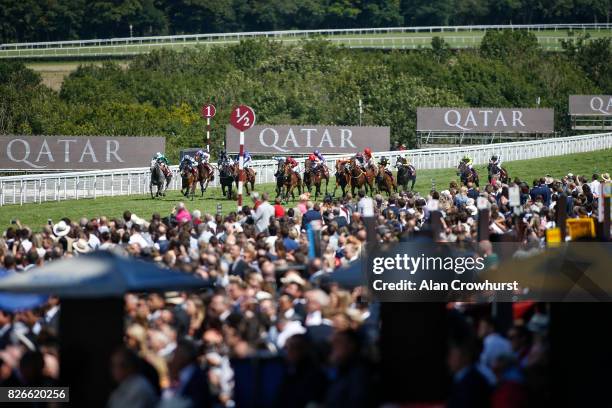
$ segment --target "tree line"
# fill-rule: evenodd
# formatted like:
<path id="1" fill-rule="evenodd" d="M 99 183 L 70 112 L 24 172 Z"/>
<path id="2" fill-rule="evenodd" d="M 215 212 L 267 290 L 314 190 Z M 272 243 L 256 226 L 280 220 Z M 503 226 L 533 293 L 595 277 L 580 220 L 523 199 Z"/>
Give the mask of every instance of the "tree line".
<path id="1" fill-rule="evenodd" d="M 363 125 L 390 126 L 392 142 L 415 146 L 416 108 L 420 106 L 491 107 L 535 107 L 539 98 L 541 107 L 555 108 L 556 129 L 567 133 L 569 126 L 567 111 L 568 95 L 612 93 L 612 48 L 610 39 L 585 40 L 570 37 L 564 42 L 565 52 L 546 52 L 539 48 L 535 35 L 525 32 L 487 32 L 479 50 L 451 51 L 442 39 L 435 38 L 431 48 L 411 51 L 357 50 L 337 47 L 325 41 L 311 40 L 289 46 L 265 40 L 251 40 L 227 47 L 190 48 L 180 52 L 164 49 L 136 57 L 126 67 L 115 62 L 83 65 L 67 77 L 60 92 L 56 92 L 42 85 L 40 76 L 18 62 L 0 62 L 0 134 L 123 135 L 166 136 L 167 150 L 175 161 L 181 148 L 203 146 L 205 127 L 199 111 L 202 104 L 211 100 L 217 107 L 217 115 L 213 121 L 213 146 L 222 146 L 231 107 L 243 102 L 254 107 L 260 124 L 302 124 L 355 125 L 359 123 L 358 100 L 363 99 Z"/>
<path id="2" fill-rule="evenodd" d="M 611 0 L 552 0 L 535 2 L 530 0 L 214 0 L 106 0 L 102 1 L 70 0 L 41 1 L 33 0 L 2 0 L 0 11 L 0 43 L 47 41 L 174 34 L 230 32 L 270 30 L 407 26 L 495 24 L 578 23 L 609 22 L 612 11 Z"/>

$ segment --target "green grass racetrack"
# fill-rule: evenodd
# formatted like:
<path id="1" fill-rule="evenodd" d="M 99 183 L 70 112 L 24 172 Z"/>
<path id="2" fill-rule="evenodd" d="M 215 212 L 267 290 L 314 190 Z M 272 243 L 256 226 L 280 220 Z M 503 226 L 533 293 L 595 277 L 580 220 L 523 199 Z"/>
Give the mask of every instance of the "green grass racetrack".
<path id="1" fill-rule="evenodd" d="M 0 228 L 5 229 L 10 226 L 11 219 L 19 219 L 22 223 L 38 231 L 50 218 L 55 222 L 66 216 L 74 220 L 84 216 L 89 217 L 99 216 L 120 217 L 125 210 L 129 210 L 144 218 L 149 218 L 153 212 L 159 212 L 163 216 L 168 214 L 178 201 L 185 201 L 189 210 L 199 209 L 203 212 L 215 213 L 217 204 L 221 202 L 223 214 L 236 209 L 236 202 L 227 200 L 221 196 L 221 191 L 217 188 L 210 188 L 201 199 L 199 190 L 194 201 L 185 200 L 178 191 L 169 191 L 165 198 L 152 200 L 149 195 L 139 195 L 108 197 L 57 202 L 45 202 L 41 204 L 11 205 L 0 207 Z M 593 173 L 612 172 L 612 149 L 539 159 L 509 162 L 503 164 L 512 178 L 518 177 L 530 183 L 535 179 L 547 174 L 559 178 L 568 173 L 583 175 L 589 179 Z M 450 181 L 458 179 L 453 169 L 417 170 L 417 182 L 414 189 L 423 194 L 427 194 L 434 183 L 439 191 L 447 188 Z M 256 190 L 270 192 L 274 198 L 274 184 L 256 185 Z M 486 166 L 477 166 L 481 179 L 486 181 Z M 330 192 L 333 191 L 334 182 L 333 178 L 330 182 Z M 251 204 L 251 199 L 245 196 L 245 204 Z M 339 189 L 336 195 L 340 195 Z"/>

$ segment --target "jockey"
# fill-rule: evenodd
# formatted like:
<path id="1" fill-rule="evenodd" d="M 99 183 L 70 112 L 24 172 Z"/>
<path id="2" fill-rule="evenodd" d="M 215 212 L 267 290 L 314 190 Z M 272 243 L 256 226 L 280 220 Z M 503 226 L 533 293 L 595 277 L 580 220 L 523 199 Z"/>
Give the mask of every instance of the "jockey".
<path id="1" fill-rule="evenodd" d="M 372 156 L 372 152 L 370 148 L 368 147 L 367 147 L 364 149 L 363 156 L 365 160 L 365 166 L 370 166 L 374 164 L 374 161 Z"/>
<path id="2" fill-rule="evenodd" d="M 307 158 L 306 160 L 307 161 L 311 162 L 311 169 L 314 170 L 316 163 L 317 158 L 316 157 L 312 152 Z M 307 163 L 305 161 L 305 166 L 306 164 Z M 308 168 L 307 166 L 306 168 Z"/>
<path id="3" fill-rule="evenodd" d="M 298 166 L 298 162 L 293 158 L 289 156 L 290 157 L 287 157 L 285 162 L 290 165 L 291 169 L 293 169 L 297 167 Z"/>
<path id="4" fill-rule="evenodd" d="M 467 156 L 464 156 L 462 160 L 466 165 L 466 166 L 469 170 L 473 170 L 473 162 L 470 156 L 465 155 Z"/>
<path id="5" fill-rule="evenodd" d="M 392 176 L 392 174 L 390 170 L 388 168 L 389 163 L 387 158 L 384 156 L 382 156 L 378 164 L 381 166 L 383 166 L 384 171 L 388 174 Z"/>
<path id="6" fill-rule="evenodd" d="M 165 155 L 160 152 L 157 152 L 153 157 L 151 162 L 151 166 L 155 166 L 154 165 L 156 162 L 162 164 L 162 163 L 168 166 L 169 164 L 169 162 Z"/>
<path id="7" fill-rule="evenodd" d="M 320 152 L 319 150 L 315 150 L 313 153 L 313 154 L 320 164 L 321 163 L 325 163 L 325 161 L 326 161 L 324 157 Z"/>
<path id="8" fill-rule="evenodd" d="M 220 150 L 219 153 L 218 165 L 221 166 L 225 164 L 230 165 L 230 166 L 234 164 L 234 162 L 231 156 L 227 154 L 228 153 L 224 150 Z"/>
<path id="9" fill-rule="evenodd" d="M 251 165 L 252 158 L 250 153 L 246 150 L 244 150 L 244 158 L 243 167 L 245 168 L 249 168 Z"/>
<path id="10" fill-rule="evenodd" d="M 319 150 L 315 150 L 312 154 L 310 154 L 308 159 L 313 163 L 312 170 L 315 171 L 321 164 L 325 163 L 325 159 Z"/>
<path id="11" fill-rule="evenodd" d="M 501 167 L 501 164 L 502 162 L 500 157 L 496 155 L 494 155 L 490 158 L 489 163 L 491 166 L 495 166 L 499 168 Z"/>
<path id="12" fill-rule="evenodd" d="M 200 149 L 195 155 L 196 162 L 197 161 L 206 164 L 207 164 L 210 158 L 210 154 L 202 149 Z"/>
<path id="13" fill-rule="evenodd" d="M 360 152 L 359 152 L 355 154 L 354 159 L 359 163 L 361 167 L 364 167 L 365 163 L 365 159 L 363 154 Z"/>
<path id="14" fill-rule="evenodd" d="M 185 155 L 180 165 L 179 166 L 179 170 L 184 171 L 182 170 L 186 169 L 191 172 L 194 173 L 197 171 L 197 167 L 198 163 L 197 162 L 194 158 L 189 155 Z"/>

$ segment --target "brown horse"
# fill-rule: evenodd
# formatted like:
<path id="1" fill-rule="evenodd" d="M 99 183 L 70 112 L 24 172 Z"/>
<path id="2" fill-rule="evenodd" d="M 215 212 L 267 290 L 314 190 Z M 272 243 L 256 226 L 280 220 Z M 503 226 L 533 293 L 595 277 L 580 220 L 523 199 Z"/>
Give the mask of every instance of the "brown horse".
<path id="1" fill-rule="evenodd" d="M 333 195 L 335 196 L 336 191 L 339 186 L 342 192 L 343 198 L 346 194 L 347 185 L 350 189 L 351 181 L 351 177 L 350 172 L 348 168 L 348 164 L 346 161 L 338 160 L 336 163 L 336 185 L 334 189 Z"/>
<path id="2" fill-rule="evenodd" d="M 385 166 L 381 165 L 378 165 L 378 176 L 376 177 L 377 187 L 379 192 L 386 191 L 389 196 L 395 191 L 397 191 L 397 186 L 394 179 L 392 175 L 387 172 Z"/>
<path id="3" fill-rule="evenodd" d="M 283 171 L 284 173 L 283 186 L 285 190 L 284 197 L 285 201 L 288 201 L 290 193 L 293 200 L 295 199 L 294 190 L 297 186 L 299 196 L 302 194 L 302 180 L 300 175 L 295 171 L 294 171 L 289 163 L 285 163 Z"/>
<path id="4" fill-rule="evenodd" d="M 315 189 L 315 201 L 321 192 L 321 188 L 322 180 L 325 179 L 326 180 L 325 191 L 326 195 L 328 190 L 329 176 L 329 171 L 325 165 L 321 165 L 317 168 L 313 170 L 314 163 L 309 160 L 305 160 L 305 166 L 304 183 L 309 193 L 314 185 Z"/>
<path id="5" fill-rule="evenodd" d="M 250 195 L 250 190 L 254 192 L 254 188 L 256 172 L 251 168 L 244 168 L 244 184 L 245 191 L 247 196 Z M 238 164 L 233 164 L 232 169 L 235 180 L 236 186 L 238 187 L 240 179 L 239 178 L 239 168 Z M 249 191 L 249 185 L 250 184 L 251 188 Z"/>
<path id="6" fill-rule="evenodd" d="M 354 196 L 355 194 L 355 189 L 365 187 L 366 193 L 367 195 L 368 189 L 372 195 L 374 188 L 374 180 L 376 176 L 376 170 L 369 165 L 365 170 L 359 165 L 354 157 L 350 159 L 351 191 Z"/>
<path id="7" fill-rule="evenodd" d="M 190 170 L 187 167 L 182 170 L 181 174 L 182 184 L 181 193 L 186 197 L 191 196 L 191 200 L 194 200 L 195 193 L 196 187 L 198 180 L 198 171 L 194 172 Z"/>
<path id="8" fill-rule="evenodd" d="M 200 185 L 201 189 L 201 196 L 203 196 L 210 182 L 214 180 L 214 171 L 211 165 L 203 162 L 198 162 L 198 181 Z"/>

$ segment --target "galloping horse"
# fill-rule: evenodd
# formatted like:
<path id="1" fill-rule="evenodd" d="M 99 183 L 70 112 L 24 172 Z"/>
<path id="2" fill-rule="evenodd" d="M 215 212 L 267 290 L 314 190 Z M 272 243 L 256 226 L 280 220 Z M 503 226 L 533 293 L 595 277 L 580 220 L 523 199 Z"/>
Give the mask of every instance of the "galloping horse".
<path id="1" fill-rule="evenodd" d="M 404 163 L 398 160 L 395 166 L 398 168 L 397 175 L 397 185 L 402 187 L 404 191 L 408 191 L 408 183 L 411 182 L 410 191 L 412 191 L 414 187 L 416 180 L 416 170 L 414 166 L 410 164 Z"/>
<path id="2" fill-rule="evenodd" d="M 164 196 L 172 178 L 172 173 L 170 169 L 164 164 L 160 164 L 157 160 L 151 168 L 150 187 L 151 198 L 154 198 L 160 196 Z M 153 193 L 153 185 L 157 186 L 157 191 L 155 195 Z"/>
<path id="3" fill-rule="evenodd" d="M 197 168 L 195 173 L 191 171 L 187 166 L 181 172 L 182 185 L 181 192 L 185 197 L 191 196 L 191 200 L 194 200 L 195 194 L 196 185 L 198 180 Z"/>
<path id="4" fill-rule="evenodd" d="M 509 179 L 509 175 L 507 171 L 504 167 L 499 166 L 495 164 L 489 163 L 487 168 L 488 170 L 488 178 L 489 184 L 494 176 L 496 178 L 499 180 L 503 183 L 508 183 Z"/>
<path id="5" fill-rule="evenodd" d="M 227 197 L 228 199 L 232 199 L 232 188 L 233 184 L 236 180 L 234 169 L 232 165 L 231 166 L 228 162 L 224 162 L 220 164 L 218 169 L 219 173 L 219 180 L 221 185 L 222 191 L 222 195 Z"/>
<path id="6" fill-rule="evenodd" d="M 351 180 L 351 191 L 354 196 L 355 192 L 355 188 L 360 188 L 365 186 L 366 194 L 368 193 L 368 187 L 371 194 L 373 193 L 374 187 L 374 180 L 376 176 L 375 169 L 369 166 L 365 171 L 363 170 L 354 157 L 349 161 Z"/>
<path id="7" fill-rule="evenodd" d="M 293 200 L 295 199 L 294 190 L 297 186 L 298 190 L 298 194 L 301 195 L 302 193 L 302 180 L 300 175 L 295 171 L 294 171 L 289 163 L 285 163 L 283 171 L 284 175 L 284 184 L 285 192 L 284 197 L 285 201 L 288 201 L 289 195 L 290 193 Z"/>
<path id="8" fill-rule="evenodd" d="M 244 186 L 247 197 L 250 193 L 249 188 L 249 183 L 251 187 L 251 191 L 254 191 L 255 178 L 256 172 L 251 168 L 243 168 L 244 176 Z M 233 164 L 233 171 L 235 179 L 236 186 L 238 189 L 239 179 L 239 173 L 238 164 Z"/>
<path id="9" fill-rule="evenodd" d="M 470 169 L 468 168 L 466 163 L 462 160 L 457 167 L 457 175 L 460 176 L 461 181 L 465 186 L 469 182 L 473 182 L 477 186 L 479 186 L 479 176 L 474 168 Z"/>
<path id="10" fill-rule="evenodd" d="M 397 186 L 394 179 L 392 175 L 387 172 L 385 166 L 378 164 L 378 176 L 376 177 L 377 187 L 379 192 L 386 191 L 389 196 L 395 191 L 397 191 Z"/>
<path id="11" fill-rule="evenodd" d="M 344 197 L 346 193 L 346 187 L 349 186 L 350 188 L 351 181 L 351 177 L 350 172 L 348 168 L 348 163 L 338 160 L 336 163 L 336 172 L 335 176 L 336 180 L 336 185 L 334 189 L 333 195 L 335 196 L 336 191 L 339 185 L 342 191 L 342 196 Z"/>
<path id="12" fill-rule="evenodd" d="M 283 193 L 283 189 L 285 181 L 285 173 L 284 169 L 285 161 L 286 160 L 282 159 L 277 161 L 277 169 L 274 175 L 276 180 L 276 197 L 280 197 Z"/>
<path id="13" fill-rule="evenodd" d="M 329 175 L 329 171 L 325 165 L 320 165 L 317 169 L 313 170 L 313 162 L 309 160 L 305 160 L 305 166 L 306 168 L 304 176 L 304 183 L 309 193 L 313 185 L 315 188 L 315 200 L 321 192 L 321 184 L 323 179 L 327 180 L 326 181 L 325 188 L 325 195 L 328 191 Z"/>
<path id="14" fill-rule="evenodd" d="M 198 165 L 198 181 L 200 185 L 201 189 L 201 196 L 203 196 L 210 182 L 214 180 L 214 171 L 211 165 L 207 163 L 199 162 Z"/>

